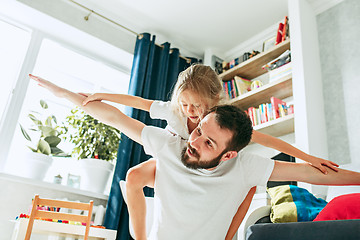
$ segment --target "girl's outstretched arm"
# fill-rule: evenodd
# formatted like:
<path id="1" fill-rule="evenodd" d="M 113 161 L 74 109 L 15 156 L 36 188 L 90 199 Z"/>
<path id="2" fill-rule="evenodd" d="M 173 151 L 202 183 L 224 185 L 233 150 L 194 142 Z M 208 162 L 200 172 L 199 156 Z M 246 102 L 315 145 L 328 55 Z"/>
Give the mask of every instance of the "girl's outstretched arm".
<path id="1" fill-rule="evenodd" d="M 123 94 L 117 94 L 101 93 L 89 94 L 79 93 L 82 95 L 86 97 L 83 102 L 83 105 L 86 106 L 89 102 L 98 101 L 104 100 L 113 102 L 132 107 L 138 109 L 150 112 L 150 107 L 154 100 L 150 100 L 135 96 Z"/>
<path id="2" fill-rule="evenodd" d="M 97 119 L 108 125 L 115 127 L 127 136 L 142 145 L 141 137 L 141 133 L 146 124 L 131 118 L 122 113 L 121 111 L 114 107 L 108 104 L 99 101 L 95 101 L 90 103 L 85 106 L 82 104 L 85 98 L 85 97 L 80 94 L 72 92 L 66 89 L 60 87 L 46 80 L 36 76 L 29 74 L 30 78 L 36 81 L 41 86 L 53 93 L 56 97 L 64 98 L 68 100 L 77 106 L 81 108 L 87 113 Z"/>
<path id="3" fill-rule="evenodd" d="M 266 134 L 261 133 L 257 131 L 253 130 L 252 138 L 251 141 L 262 145 L 267 147 L 272 148 L 292 156 L 303 160 L 307 162 L 325 174 L 329 173 L 325 167 L 326 166 L 335 171 L 338 171 L 337 167 L 339 167 L 339 165 L 331 161 L 320 158 L 307 154 L 288 143 L 279 139 Z"/>

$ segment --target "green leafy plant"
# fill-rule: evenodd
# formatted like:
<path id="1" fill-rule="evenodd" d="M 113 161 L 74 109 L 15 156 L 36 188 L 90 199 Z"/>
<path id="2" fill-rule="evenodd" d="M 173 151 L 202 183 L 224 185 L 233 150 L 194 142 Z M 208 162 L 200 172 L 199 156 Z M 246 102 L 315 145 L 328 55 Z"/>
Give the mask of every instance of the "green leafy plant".
<path id="1" fill-rule="evenodd" d="M 33 144 L 37 147 L 33 147 L 27 146 L 34 152 L 38 152 L 46 155 L 59 156 L 67 156 L 67 154 L 62 150 L 57 147 L 57 146 L 61 141 L 60 135 L 63 133 L 57 129 L 59 128 L 56 117 L 53 115 L 48 116 L 44 121 L 38 119 L 43 115 L 39 113 L 32 110 L 28 116 L 33 123 L 33 127 L 28 130 L 32 131 L 39 132 L 40 136 L 38 140 Z M 20 124 L 21 131 L 23 135 L 28 141 L 33 142 L 33 141 L 22 125 Z M 48 109 L 48 105 L 44 100 L 40 100 L 41 108 L 45 111 Z"/>
<path id="2" fill-rule="evenodd" d="M 65 139 L 68 140 L 75 145 L 72 152 L 72 156 L 79 159 L 90 158 L 94 158 L 108 161 L 112 161 L 116 158 L 118 146 L 121 139 L 120 136 L 120 131 L 99 121 L 95 119 L 78 108 L 76 108 L 71 110 L 71 115 L 67 116 L 63 127 L 65 135 Z"/>

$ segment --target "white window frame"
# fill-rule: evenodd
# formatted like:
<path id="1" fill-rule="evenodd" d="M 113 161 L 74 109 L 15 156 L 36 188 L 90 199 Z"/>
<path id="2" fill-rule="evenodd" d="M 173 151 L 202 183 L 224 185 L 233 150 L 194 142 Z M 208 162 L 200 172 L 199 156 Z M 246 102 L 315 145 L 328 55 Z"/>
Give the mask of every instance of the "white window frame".
<path id="1" fill-rule="evenodd" d="M 106 55 L 100 56 L 97 52 L 85 51 L 76 47 L 76 43 L 70 41 L 66 41 L 50 34 L 38 30 L 31 27 L 20 24 L 15 24 L 24 29 L 30 29 L 31 33 L 31 39 L 22 65 L 15 85 L 10 95 L 9 102 L 4 112 L 0 125 L 0 172 L 4 172 L 4 168 L 8 157 L 16 126 L 18 123 L 19 117 L 30 80 L 28 74 L 32 72 L 35 66 L 36 60 L 38 56 L 42 42 L 45 38 L 57 42 L 70 49 L 83 55 L 104 63 L 105 64 L 122 72 L 130 75 L 130 69 L 126 66 L 114 63 L 114 59 L 110 56 L 108 59 Z M 95 49 L 98 46 L 94 46 Z"/>

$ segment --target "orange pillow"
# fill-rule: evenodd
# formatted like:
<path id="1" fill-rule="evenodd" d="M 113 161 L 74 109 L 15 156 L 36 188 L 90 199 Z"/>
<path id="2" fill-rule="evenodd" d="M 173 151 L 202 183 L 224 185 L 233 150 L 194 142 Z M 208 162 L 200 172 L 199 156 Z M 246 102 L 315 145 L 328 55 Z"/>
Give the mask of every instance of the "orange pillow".
<path id="1" fill-rule="evenodd" d="M 329 202 L 317 216 L 314 220 L 314 221 L 337 220 L 356 219 L 360 219 L 360 193 L 352 193 L 354 194 L 349 194 L 343 195 L 336 197 Z"/>

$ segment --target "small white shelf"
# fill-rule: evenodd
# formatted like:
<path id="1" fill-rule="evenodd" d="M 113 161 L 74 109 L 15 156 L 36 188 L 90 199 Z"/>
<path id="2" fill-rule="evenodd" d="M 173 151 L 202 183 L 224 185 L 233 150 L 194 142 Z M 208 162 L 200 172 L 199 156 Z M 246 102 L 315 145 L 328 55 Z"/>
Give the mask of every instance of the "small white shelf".
<path id="1" fill-rule="evenodd" d="M 56 236 L 69 237 L 74 237 L 83 236 L 85 230 L 85 226 L 79 225 L 74 225 L 62 223 L 45 221 L 41 220 L 34 220 L 33 233 L 40 233 L 45 234 L 50 232 L 52 235 L 56 234 Z M 111 240 L 115 240 L 117 232 L 116 230 L 105 229 L 93 227 L 90 227 L 89 233 L 89 237 L 93 238 Z M 29 219 L 22 218 L 15 221 L 15 226 L 13 235 L 13 239 L 24 239 Z"/>
<path id="2" fill-rule="evenodd" d="M 18 176 L 8 174 L 4 173 L 0 173 L 0 179 L 4 179 L 4 180 L 22 183 L 49 189 L 76 194 L 99 199 L 104 200 L 108 200 L 109 196 L 104 194 L 87 191 L 63 185 L 47 182 L 42 181 L 34 179 L 26 178 Z"/>
<path id="3" fill-rule="evenodd" d="M 253 129 L 260 132 L 276 137 L 292 133 L 294 132 L 294 114 L 291 114 L 284 117 L 279 118 L 265 123 L 254 126 Z"/>

